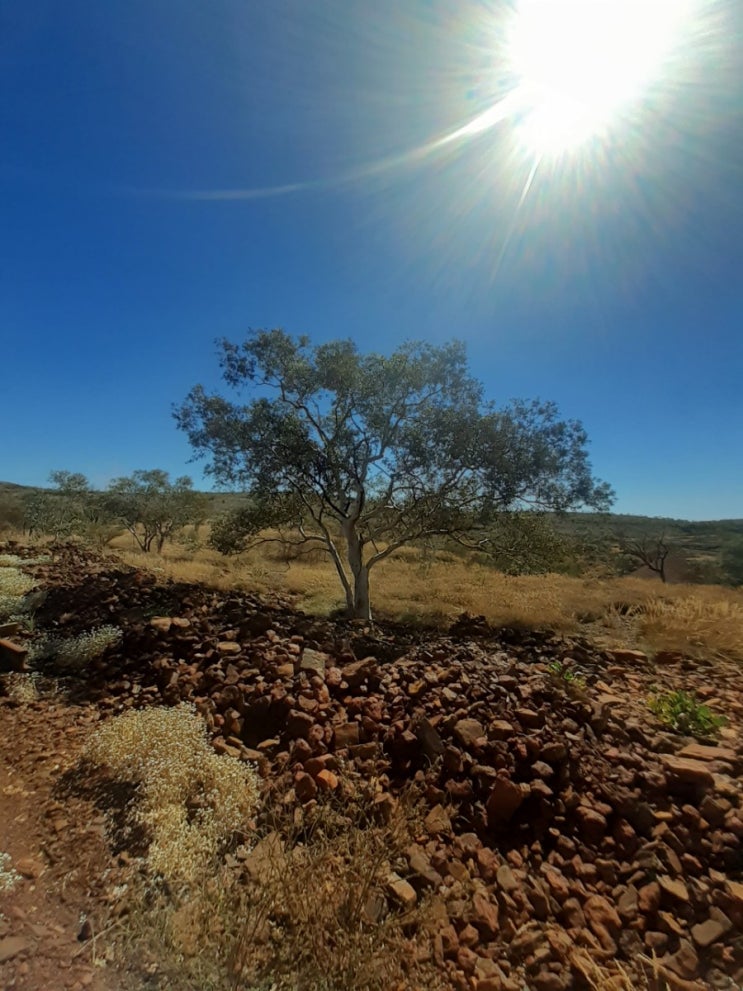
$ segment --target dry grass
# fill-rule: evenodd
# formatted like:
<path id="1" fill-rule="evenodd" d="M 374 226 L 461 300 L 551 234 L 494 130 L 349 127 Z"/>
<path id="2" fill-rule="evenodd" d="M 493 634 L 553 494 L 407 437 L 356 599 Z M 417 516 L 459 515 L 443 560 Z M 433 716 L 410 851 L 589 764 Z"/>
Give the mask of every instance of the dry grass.
<path id="1" fill-rule="evenodd" d="M 549 628 L 564 632 L 584 631 L 608 645 L 685 651 L 694 654 L 718 654 L 743 659 L 743 591 L 711 585 L 661 584 L 658 580 L 635 577 L 617 578 L 578 578 L 555 574 L 513 577 L 452 554 L 439 554 L 433 559 L 409 546 L 381 563 L 372 573 L 372 597 L 377 617 L 446 626 L 463 611 L 485 616 L 492 625 Z M 272 545 L 229 559 L 205 547 L 192 551 L 181 545 L 169 545 L 161 557 L 135 551 L 124 536 L 112 543 L 127 563 L 151 568 L 164 577 L 207 584 L 227 590 L 236 588 L 293 595 L 299 608 L 322 615 L 344 605 L 340 584 L 331 563 L 316 553 L 309 559 L 286 560 L 281 550 Z"/>
<path id="2" fill-rule="evenodd" d="M 174 898 L 168 891 L 150 892 L 131 910 L 129 926 L 136 944 L 146 943 L 171 987 L 199 987 L 200 991 L 341 991 L 440 991 L 449 986 L 430 958 L 429 905 L 424 901 L 406 910 L 386 894 L 391 868 L 414 838 L 418 818 L 415 805 L 402 800 L 383 822 L 374 812 L 374 801 L 367 798 L 339 803 L 332 799 L 319 804 L 310 812 L 278 803 L 270 814 L 263 812 L 261 838 L 253 848 L 239 847 L 231 864 L 197 877 Z"/>

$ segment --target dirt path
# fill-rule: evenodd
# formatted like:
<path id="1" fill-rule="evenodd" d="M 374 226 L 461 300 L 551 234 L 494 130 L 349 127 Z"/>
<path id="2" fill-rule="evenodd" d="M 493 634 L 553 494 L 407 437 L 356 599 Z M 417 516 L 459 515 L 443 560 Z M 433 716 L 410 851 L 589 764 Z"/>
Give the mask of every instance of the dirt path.
<path id="1" fill-rule="evenodd" d="M 118 991 L 132 986 L 126 975 L 116 971 L 107 952 L 112 903 L 125 872 L 112 857 L 104 835 L 104 817 L 89 798 L 82 797 L 70 787 L 71 772 L 77 762 L 82 743 L 99 717 L 93 706 L 75 706 L 53 699 L 18 704 L 0 697 L 0 851 L 12 857 L 12 866 L 22 877 L 11 889 L 0 892 L 0 988 L 21 991 L 56 989 L 60 991 Z"/>

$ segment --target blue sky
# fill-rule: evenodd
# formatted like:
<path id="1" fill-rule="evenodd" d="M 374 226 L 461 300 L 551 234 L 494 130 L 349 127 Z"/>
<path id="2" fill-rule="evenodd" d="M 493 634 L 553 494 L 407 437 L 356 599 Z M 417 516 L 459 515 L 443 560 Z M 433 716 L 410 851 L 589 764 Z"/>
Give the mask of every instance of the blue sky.
<path id="1" fill-rule="evenodd" d="M 278 326 L 319 340 L 351 336 L 363 349 L 389 351 L 402 339 L 466 340 L 473 370 L 498 403 L 515 397 L 551 399 L 587 427 L 596 474 L 614 484 L 617 511 L 702 519 L 743 517 L 743 74 L 736 60 L 743 37 L 743 13 L 735 0 L 698 0 L 698 22 L 663 77 L 597 139 L 541 163 L 524 197 L 534 156 L 519 147 L 513 119 L 429 154 L 410 154 L 485 112 L 510 84 L 501 45 L 510 4 L 435 0 L 274 0 L 268 5 L 235 0 L 107 0 L 0 0 L 0 345 L 4 422 L 0 451 L 0 479 L 39 485 L 55 467 L 85 472 L 97 485 L 137 468 L 160 467 L 202 478 L 170 414 L 194 384 L 219 385 L 214 338 L 238 339 L 249 327 Z"/>

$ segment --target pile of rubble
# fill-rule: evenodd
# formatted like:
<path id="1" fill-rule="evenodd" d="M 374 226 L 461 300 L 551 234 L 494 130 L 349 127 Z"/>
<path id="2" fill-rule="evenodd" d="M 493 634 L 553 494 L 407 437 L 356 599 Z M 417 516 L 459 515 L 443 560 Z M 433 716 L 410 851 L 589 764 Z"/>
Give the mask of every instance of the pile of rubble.
<path id="1" fill-rule="evenodd" d="M 603 651 L 582 638 L 490 629 L 482 619 L 462 617 L 446 635 L 317 619 L 292 610 L 290 603 L 172 583 L 158 584 L 151 575 L 67 549 L 33 570 L 48 592 L 36 615 L 36 632 L 70 635 L 108 623 L 123 629 L 122 644 L 92 663 L 77 687 L 107 710 L 188 700 L 205 716 L 216 750 L 257 762 L 268 794 L 307 808 L 326 792 L 348 797 L 362 781 L 375 780 L 381 816 L 412 781 L 428 805 L 424 830 L 392 877 L 387 897 L 406 906 L 428 895 L 439 923 L 431 951 L 455 987 L 480 991 L 556 991 L 590 985 L 593 966 L 618 962 L 632 976 L 646 959 L 673 989 L 743 987 L 743 807 L 741 802 L 743 671 L 732 663 L 701 664 L 670 653 L 651 660 L 639 651 Z M 730 721 L 715 741 L 696 741 L 667 730 L 646 707 L 649 693 L 676 689 L 694 693 Z"/>

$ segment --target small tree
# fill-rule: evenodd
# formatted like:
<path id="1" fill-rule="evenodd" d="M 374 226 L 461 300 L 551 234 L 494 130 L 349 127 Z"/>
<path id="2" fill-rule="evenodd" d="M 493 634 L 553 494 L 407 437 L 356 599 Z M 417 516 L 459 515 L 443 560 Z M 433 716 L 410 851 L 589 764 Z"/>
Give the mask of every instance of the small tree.
<path id="1" fill-rule="evenodd" d="M 154 544 L 158 552 L 162 551 L 165 540 L 187 525 L 201 523 L 205 514 L 205 497 L 193 490 L 191 479 L 187 476 L 179 477 L 172 484 L 166 471 L 154 470 L 136 470 L 131 476 L 118 478 L 110 484 L 106 494 L 106 502 L 108 509 L 132 535 L 142 550 L 148 553 Z"/>
<path id="2" fill-rule="evenodd" d="M 334 341 L 312 347 L 307 337 L 293 338 L 281 330 L 253 332 L 242 344 L 220 343 L 222 372 L 227 386 L 254 388 L 254 397 L 244 406 L 195 387 L 174 415 L 197 453 L 211 458 L 207 471 L 222 483 L 238 485 L 251 492 L 249 504 L 214 527 L 212 541 L 222 551 L 236 551 L 269 539 L 310 547 L 321 546 L 332 559 L 344 592 L 349 616 L 371 619 L 369 576 L 372 568 L 405 544 L 442 534 L 476 549 L 487 545 L 500 512 L 530 508 L 564 510 L 581 504 L 605 509 L 613 498 L 609 487 L 592 479 L 585 447 L 587 437 L 579 422 L 559 420 L 554 404 L 515 402 L 502 411 L 483 401 L 481 385 L 468 374 L 464 346 L 458 341 L 439 347 L 424 343 L 403 343 L 389 357 L 377 354 L 361 355 L 352 341 Z M 334 541 L 342 536 L 346 559 Z"/>
<path id="3" fill-rule="evenodd" d="M 49 480 L 55 488 L 50 490 L 34 492 L 25 502 L 24 527 L 31 535 L 35 533 L 47 533 L 58 539 L 75 535 L 85 538 L 89 537 L 105 523 L 106 512 L 101 495 L 92 489 L 85 475 L 64 470 L 55 470 L 50 473 Z"/>
<path id="4" fill-rule="evenodd" d="M 632 540 L 623 540 L 621 545 L 624 554 L 631 559 L 659 575 L 663 583 L 667 582 L 666 571 L 666 561 L 672 549 L 671 545 L 667 541 L 664 534 L 657 536 L 645 536 Z"/>

